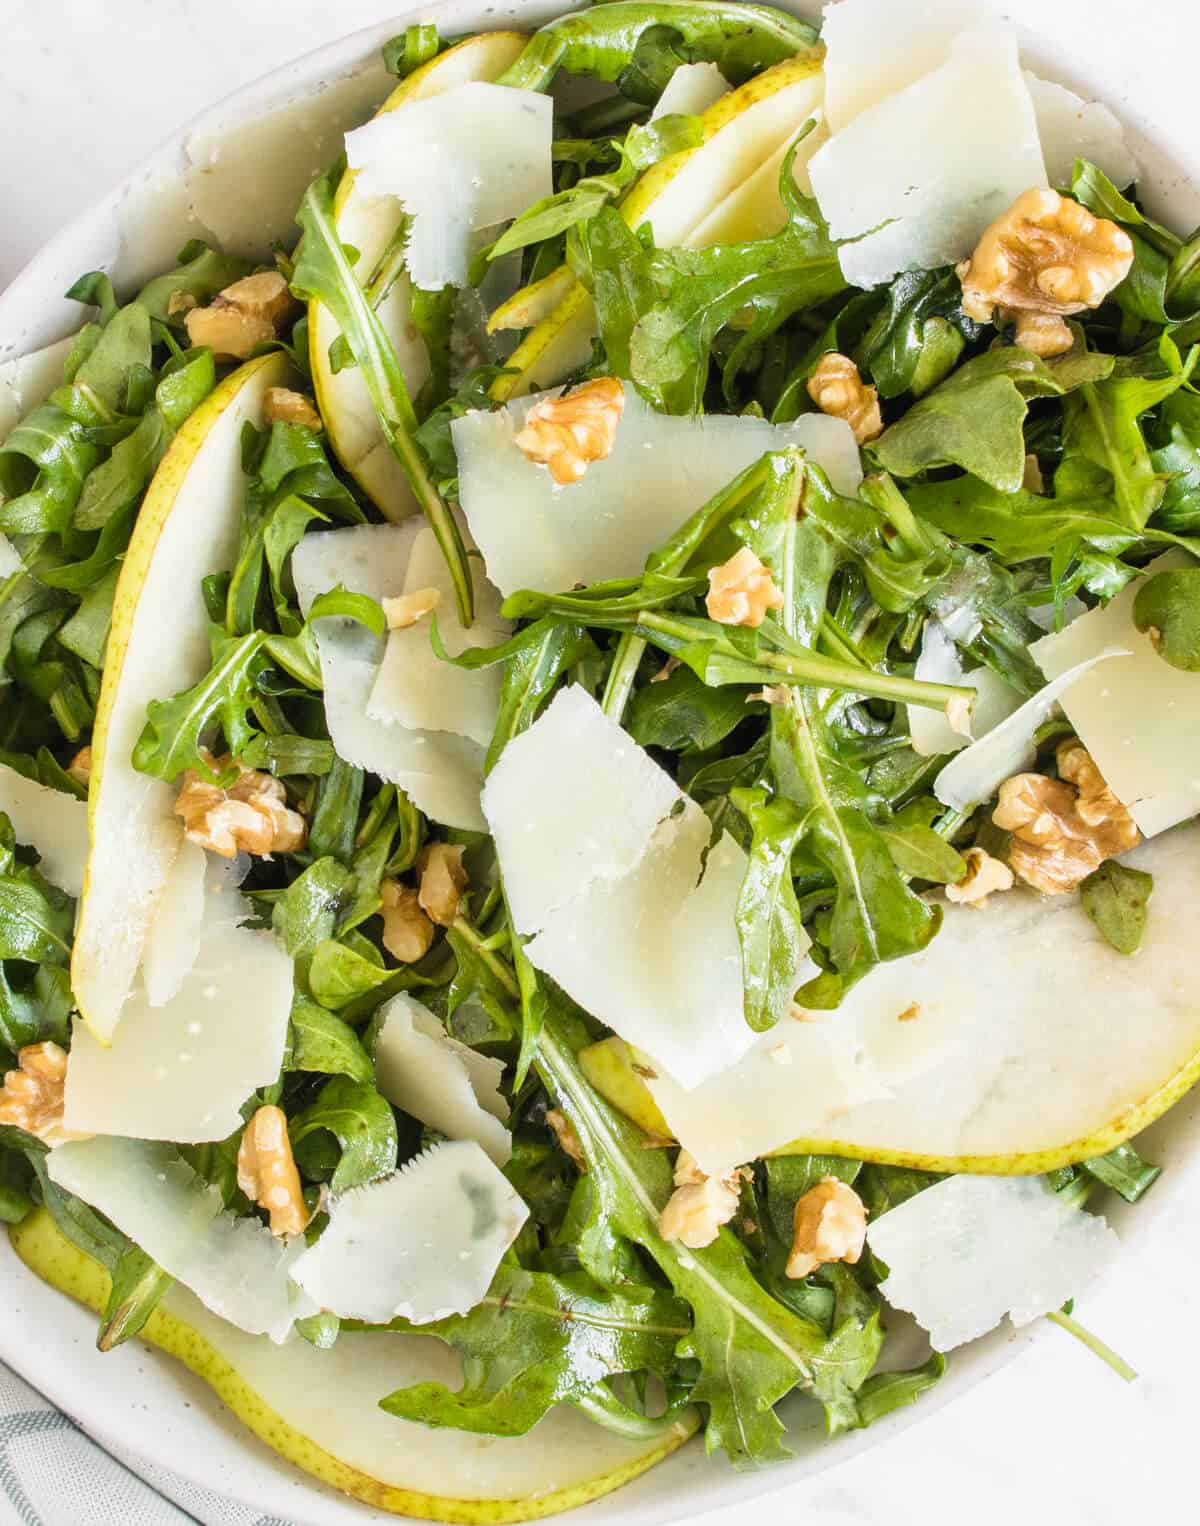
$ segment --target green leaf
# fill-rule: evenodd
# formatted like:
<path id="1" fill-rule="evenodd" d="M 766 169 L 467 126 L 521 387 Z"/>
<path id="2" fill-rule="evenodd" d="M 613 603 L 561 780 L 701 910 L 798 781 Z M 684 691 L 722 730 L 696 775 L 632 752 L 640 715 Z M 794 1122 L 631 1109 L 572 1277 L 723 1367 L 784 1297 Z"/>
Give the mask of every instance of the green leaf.
<path id="1" fill-rule="evenodd" d="M 72 379 L 52 395 L 53 402 L 84 424 L 109 423 L 116 414 L 127 411 L 130 377 L 136 370 L 150 370 L 152 355 L 150 313 L 136 301 L 118 310 L 105 325 L 94 348 L 75 372 Z"/>
<path id="2" fill-rule="evenodd" d="M 1119 954 L 1132 955 L 1138 950 L 1144 936 L 1153 886 L 1152 874 L 1130 868 L 1114 860 L 1107 860 L 1082 882 L 1080 889 L 1083 909 L 1107 941 Z"/>
<path id="3" fill-rule="evenodd" d="M 381 638 L 386 634 L 387 625 L 383 610 L 375 600 L 366 595 L 349 591 L 339 584 L 337 587 L 318 596 L 310 607 L 308 618 L 311 623 L 324 618 L 339 619 L 349 619 L 363 625 L 375 636 Z"/>
<path id="4" fill-rule="evenodd" d="M 1171 258 L 1180 250 L 1180 240 L 1165 228 L 1149 219 L 1120 192 L 1102 171 L 1086 160 L 1076 158 L 1071 183 L 1071 194 L 1091 211 L 1122 226 L 1133 241 L 1134 259 L 1129 273 L 1112 294 L 1112 299 L 1132 317 L 1163 325 L 1170 320 L 1165 306 Z"/>
<path id="5" fill-rule="evenodd" d="M 421 1334 L 437 1337 L 462 1355 L 466 1382 L 457 1391 L 430 1381 L 399 1390 L 381 1400 L 381 1408 L 403 1419 L 481 1434 L 513 1436 L 526 1434 L 553 1405 L 585 1396 L 603 1377 L 644 1371 L 659 1373 L 671 1366 L 675 1347 L 691 1329 L 688 1308 L 668 1292 L 647 1287 L 603 1288 L 581 1270 L 558 1276 L 502 1264 L 485 1298 L 470 1312 L 418 1327 Z M 398 1321 L 388 1328 L 405 1331 L 417 1328 Z"/>
<path id="6" fill-rule="evenodd" d="M 117 1260 L 105 1309 L 102 1316 L 96 1345 L 100 1351 L 109 1351 L 140 1332 L 175 1280 L 131 1241 Z"/>
<path id="7" fill-rule="evenodd" d="M 382 55 L 385 68 L 401 80 L 437 56 L 441 48 L 441 44 L 436 23 L 417 23 L 406 28 L 405 32 L 385 43 L 382 49 Z"/>
<path id="8" fill-rule="evenodd" d="M 1192 672 L 1200 670 L 1200 567 L 1158 571 L 1142 581 L 1135 598 L 1133 608 L 1134 623 L 1139 631 L 1150 633 L 1156 651 L 1169 664 L 1183 671 Z"/>
<path id="9" fill-rule="evenodd" d="M 625 722 L 627 730 L 641 746 L 662 748 L 685 754 L 709 750 L 719 745 L 744 720 L 763 711 L 748 703 L 744 692 L 734 689 L 713 689 L 708 687 L 687 667 L 679 666 L 666 679 L 646 684 L 635 693 Z"/>
<path id="10" fill-rule="evenodd" d="M 314 1102 L 290 1120 L 289 1133 L 293 1148 L 320 1129 L 327 1131 L 335 1137 L 341 1148 L 341 1155 L 330 1182 L 333 1192 L 341 1192 L 388 1174 L 396 1168 L 398 1143 L 395 1121 L 391 1106 L 370 1083 L 339 1074 L 325 1085 Z"/>
<path id="11" fill-rule="evenodd" d="M 896 277 L 887 291 L 887 304 L 861 342 L 860 363 L 882 398 L 890 399 L 912 390 L 919 396 L 933 387 L 952 368 L 968 339 L 976 339 L 982 327 L 964 315 L 961 306 L 962 287 L 953 271 L 907 271 Z"/>
<path id="12" fill-rule="evenodd" d="M 407 982 L 407 971 L 386 968 L 341 942 L 328 939 L 318 944 L 314 951 L 308 977 L 313 996 L 322 1006 L 334 1012 L 343 1010 L 365 997 L 377 992 L 380 1001 L 392 993 L 398 981 Z"/>
<path id="13" fill-rule="evenodd" d="M 299 967 L 305 970 L 319 944 L 332 937 L 352 893 L 353 874 L 335 859 L 328 857 L 319 859 L 303 872 L 274 904 L 272 914 L 273 929 Z"/>
<path id="14" fill-rule="evenodd" d="M 45 880 L 34 870 L 15 863 L 11 857 L 0 875 L 0 960 L 13 959 L 64 967 L 69 962 L 74 925 L 74 902 L 69 896 Z M 8 818 L 0 815 L 0 826 L 8 828 Z"/>
<path id="15" fill-rule="evenodd" d="M 267 638 L 260 630 L 238 638 L 227 637 L 220 626 L 210 628 L 213 664 L 208 673 L 196 685 L 170 699 L 152 701 L 147 708 L 147 723 L 133 751 L 133 765 L 140 771 L 171 782 L 186 769 L 195 769 L 203 779 L 214 777 L 202 751 L 202 739 L 213 726 L 220 726 L 228 752 L 239 757 L 256 731 L 249 714 L 258 697 L 254 680 L 268 662 L 262 646 Z"/>
<path id="16" fill-rule="evenodd" d="M 102 668 L 111 621 L 114 596 L 120 568 L 113 564 L 88 590 L 75 613 L 61 626 L 57 634 L 59 643 L 98 670 Z"/>
<path id="17" fill-rule="evenodd" d="M 857 1394 L 857 1404 L 861 1426 L 866 1427 L 916 1400 L 943 1377 L 946 1369 L 946 1359 L 941 1353 L 935 1352 L 922 1364 L 912 1369 L 878 1373 L 867 1379 Z"/>
<path id="18" fill-rule="evenodd" d="M 1123 1143 L 1105 1154 L 1082 1162 L 1082 1169 L 1106 1186 L 1115 1191 L 1127 1202 L 1136 1203 L 1161 1175 L 1162 1169 L 1145 1161 L 1131 1143 Z"/>
<path id="19" fill-rule="evenodd" d="M 345 1022 L 314 1002 L 299 997 L 292 1008 L 285 1068 L 291 1071 L 303 1071 L 346 1076 L 358 1081 L 369 1082 L 374 1080 L 374 1066 L 353 1029 Z"/>
<path id="20" fill-rule="evenodd" d="M 740 945 L 746 1023 L 756 1031 L 765 1031 L 785 1015 L 795 994 L 796 972 L 809 944 L 793 885 L 792 856 L 808 827 L 808 815 L 787 799 L 769 799 L 765 789 L 732 791 L 732 802 L 750 823 L 752 834 L 746 873 L 739 892 L 735 916 Z"/>
<path id="21" fill-rule="evenodd" d="M 900 811 L 889 823 L 878 828 L 897 868 L 907 877 L 938 884 L 952 884 L 961 879 L 966 871 L 966 863 L 960 854 L 930 826 L 927 809 L 920 800 Z M 937 802 L 931 802 L 939 815 L 942 809 Z"/>
<path id="22" fill-rule="evenodd" d="M 57 406 L 47 402 L 35 408 L 5 437 L 0 453 L 0 530 L 34 534 L 61 532 L 69 523 L 86 479 L 99 459 L 99 451 L 85 428 Z"/>

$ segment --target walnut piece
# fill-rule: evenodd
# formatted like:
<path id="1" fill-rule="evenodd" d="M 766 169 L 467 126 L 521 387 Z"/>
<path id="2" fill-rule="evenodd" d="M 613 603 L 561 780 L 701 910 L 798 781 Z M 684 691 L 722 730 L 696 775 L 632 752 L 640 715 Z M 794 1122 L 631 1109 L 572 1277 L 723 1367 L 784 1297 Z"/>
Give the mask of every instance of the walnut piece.
<path id="1" fill-rule="evenodd" d="M 306 824 L 303 817 L 287 805 L 284 787 L 274 776 L 249 768 L 227 756 L 212 761 L 212 768 L 221 773 L 236 765 L 240 777 L 228 790 L 201 778 L 195 770 L 186 770 L 174 810 L 183 820 L 187 838 L 217 855 L 232 859 L 241 851 L 262 857 L 277 852 L 294 852 L 302 847 L 306 839 Z"/>
<path id="2" fill-rule="evenodd" d="M 1097 307 L 1128 273 L 1135 254 L 1130 236 L 1113 221 L 1097 218 L 1077 202 L 1047 188 L 1031 188 L 985 230 L 970 258 L 956 268 L 962 284 L 962 311 L 979 322 L 1016 320 L 1016 343 L 1046 358 L 1070 350 L 1073 340 L 1064 316 Z"/>
<path id="3" fill-rule="evenodd" d="M 835 1177 L 827 1176 L 802 1196 L 796 1204 L 793 1221 L 793 1241 L 786 1268 L 787 1278 L 803 1279 L 819 1266 L 838 1261 L 857 1263 L 864 1248 L 866 1232 L 866 1213 L 863 1203 L 852 1187 Z"/>
<path id="4" fill-rule="evenodd" d="M 990 894 L 1011 889 L 1014 883 L 1013 873 L 1007 864 L 987 853 L 982 847 L 972 846 L 963 855 L 967 865 L 966 874 L 956 883 L 946 885 L 945 892 L 948 901 L 980 908 L 985 904 Z"/>
<path id="5" fill-rule="evenodd" d="M 268 424 L 278 421 L 296 424 L 318 432 L 323 427 L 321 419 L 312 401 L 302 393 L 283 387 L 270 387 L 264 394 L 264 420 Z"/>
<path id="6" fill-rule="evenodd" d="M 461 898 L 469 883 L 468 875 L 463 865 L 464 847 L 443 842 L 433 842 L 424 847 L 418 861 L 419 881 L 418 903 L 420 907 L 434 923 L 444 927 L 450 927 L 457 917 Z"/>
<path id="7" fill-rule="evenodd" d="M 836 351 L 829 351 L 822 356 L 807 384 L 809 395 L 824 414 L 844 419 L 850 426 L 859 444 L 875 439 L 882 431 L 883 425 L 877 389 L 863 381 L 857 365 L 852 359 Z"/>
<path id="8" fill-rule="evenodd" d="M 78 750 L 68 765 L 66 771 L 70 777 L 85 788 L 89 785 L 93 758 L 92 749 L 90 745 Z"/>
<path id="9" fill-rule="evenodd" d="M 706 607 L 710 618 L 722 624 L 753 627 L 760 627 L 768 610 L 782 607 L 783 595 L 774 582 L 771 572 L 749 547 L 743 547 L 724 563 L 708 570 L 709 590 L 706 596 Z"/>
<path id="10" fill-rule="evenodd" d="M 1074 737 L 1060 744 L 1056 752 L 1060 779 L 1051 779 L 1035 773 L 1020 774 L 1003 782 L 992 822 L 1011 834 L 1008 855 L 1009 866 L 1022 880 L 1045 894 L 1062 894 L 1073 890 L 1104 861 L 1128 851 L 1141 840 L 1139 830 L 1124 806 L 1112 793 L 1083 745 Z"/>
<path id="11" fill-rule="evenodd" d="M 277 1236 L 302 1233 L 310 1219 L 303 1197 L 288 1133 L 286 1116 L 278 1106 L 265 1105 L 258 1108 L 244 1129 L 237 1157 L 237 1185 L 251 1201 L 268 1210 L 271 1232 Z"/>
<path id="12" fill-rule="evenodd" d="M 439 606 L 441 595 L 437 588 L 427 587 L 396 597 L 383 599 L 382 606 L 389 630 L 407 629 Z"/>
<path id="13" fill-rule="evenodd" d="M 37 1137 L 52 1147 L 65 1142 L 90 1137 L 63 1129 L 64 1095 L 68 1061 L 67 1053 L 55 1042 L 47 1041 L 22 1047 L 17 1054 L 18 1069 L 6 1072 L 0 1092 L 0 1124 L 18 1128 Z"/>
<path id="14" fill-rule="evenodd" d="M 389 877 L 381 881 L 383 930 L 382 939 L 385 948 L 400 963 L 415 963 L 423 957 L 431 945 L 435 934 L 434 924 L 420 906 L 417 890 Z"/>
<path id="15" fill-rule="evenodd" d="M 625 401 L 623 384 L 616 377 L 602 377 L 586 383 L 558 397 L 544 400 L 534 405 L 526 416 L 524 427 L 515 437 L 515 443 L 528 458 L 546 465 L 554 481 L 560 485 L 568 485 L 581 479 L 591 463 L 606 457 L 612 452 Z"/>
<path id="16" fill-rule="evenodd" d="M 545 1117 L 547 1124 L 554 1134 L 561 1149 L 581 1172 L 586 1172 L 588 1168 L 580 1139 L 573 1125 L 562 1111 L 556 1108 L 547 1110 Z"/>
<path id="17" fill-rule="evenodd" d="M 689 1152 L 680 1149 L 674 1172 L 675 1190 L 659 1215 L 658 1228 L 663 1239 L 677 1241 L 690 1249 L 705 1248 L 717 1238 L 721 1226 L 732 1219 L 738 1208 L 742 1182 L 748 1174 L 744 1168 L 739 1168 L 723 1178 L 709 1177 L 702 1172 Z"/>
<path id="18" fill-rule="evenodd" d="M 292 300 L 286 281 L 277 270 L 244 277 L 225 288 L 206 307 L 196 307 L 186 313 L 185 321 L 190 342 L 196 346 L 209 346 L 220 358 L 247 359 L 258 346 L 275 338 L 277 329 L 291 310 Z"/>

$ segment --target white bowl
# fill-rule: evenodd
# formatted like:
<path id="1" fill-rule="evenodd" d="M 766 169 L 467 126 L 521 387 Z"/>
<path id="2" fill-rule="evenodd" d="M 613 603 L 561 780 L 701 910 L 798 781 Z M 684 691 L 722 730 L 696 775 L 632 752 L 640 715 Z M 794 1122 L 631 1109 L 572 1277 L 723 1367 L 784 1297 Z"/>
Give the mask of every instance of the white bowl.
<path id="1" fill-rule="evenodd" d="M 292 213 L 310 177 L 337 155 L 341 132 L 365 118 L 390 88 L 378 48 L 413 19 L 437 19 L 444 36 L 512 25 L 530 29 L 564 8 L 550 0 L 514 0 L 499 6 L 479 0 L 447 0 L 324 47 L 244 88 L 170 139 L 133 173 L 50 242 L 0 297 L 0 362 L 60 339 L 79 325 L 79 309 L 60 295 L 86 269 L 105 268 L 125 291 L 167 266 L 187 239 L 210 230 L 238 252 L 266 255 L 270 241 L 293 239 Z M 170 1359 L 135 1342 L 102 1357 L 94 1348 L 95 1317 L 34 1278 L 0 1236 L 7 1297 L 0 1301 L 0 1356 L 107 1444 L 272 1515 L 308 1526 L 353 1526 L 396 1519 L 347 1499 L 280 1460 L 237 1422 L 205 1386 Z M 1188 72 L 1200 38 L 1200 15 L 1177 0 L 1141 0 L 1135 32 L 1125 0 L 1009 0 L 995 9 L 1016 23 L 1030 68 L 1108 104 L 1120 117 L 1143 166 L 1141 188 L 1151 211 L 1182 231 L 1200 223 L 1200 148 Z M 802 1399 L 785 1403 L 796 1461 L 757 1473 L 737 1474 L 694 1442 L 634 1483 L 572 1515 L 583 1526 L 652 1526 L 751 1499 L 840 1463 L 947 1404 L 1006 1363 L 1038 1333 L 1036 1328 L 1016 1334 L 1003 1329 L 953 1355 L 947 1377 L 925 1398 L 868 1430 L 827 1443 L 812 1406 Z M 1151 1156 L 1169 1167 L 1147 1202 L 1134 1209 L 1114 1202 L 1108 1215 L 1126 1241 L 1143 1243 L 1156 1224 L 1193 1197 L 1200 1166 L 1200 1096 L 1193 1093 L 1153 1128 Z M 786 9 L 815 17 L 818 5 L 777 0 Z"/>

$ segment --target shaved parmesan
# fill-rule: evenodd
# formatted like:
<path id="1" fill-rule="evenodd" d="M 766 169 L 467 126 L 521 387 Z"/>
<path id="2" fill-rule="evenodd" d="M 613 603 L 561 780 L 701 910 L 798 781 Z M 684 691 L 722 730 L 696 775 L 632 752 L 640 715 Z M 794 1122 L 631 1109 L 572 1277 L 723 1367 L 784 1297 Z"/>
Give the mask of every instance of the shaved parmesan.
<path id="1" fill-rule="evenodd" d="M 1049 183 L 1053 186 L 1070 186 L 1075 158 L 1083 158 L 1096 165 L 1122 190 L 1137 178 L 1137 163 L 1126 143 L 1120 123 L 1106 105 L 1085 100 L 1059 84 L 1043 80 L 1026 70 L 1025 80 L 1033 102 Z"/>
<path id="2" fill-rule="evenodd" d="M 87 807 L 85 802 L 30 779 L 5 764 L 0 764 L 0 812 L 8 816 L 18 843 L 34 847 L 40 855 L 39 869 L 45 878 L 75 898 L 80 895 L 88 853 Z"/>
<path id="3" fill-rule="evenodd" d="M 515 928 L 524 935 L 540 930 L 551 914 L 593 883 L 622 877 L 638 864 L 656 827 L 683 798 L 678 786 L 579 685 L 561 690 L 534 725 L 508 743 L 488 778 L 482 804 L 504 873 L 506 893 Z"/>
<path id="4" fill-rule="evenodd" d="M 1110 646 L 1078 663 L 1057 677 L 968 747 L 943 768 L 934 781 L 934 793 L 942 803 L 960 811 L 968 811 L 995 794 L 1004 780 L 1030 766 L 1035 756 L 1035 733 L 1054 710 L 1064 692 L 1090 669 L 1110 658 L 1129 659 L 1128 649 Z"/>
<path id="5" fill-rule="evenodd" d="M 1191 824 L 1141 847 L 1121 861 L 1154 875 L 1155 901 L 1137 958 L 1118 955 L 1084 914 L 1077 894 L 1044 898 L 1022 887 L 992 896 L 984 909 L 946 905 L 944 926 L 925 950 L 876 967 L 853 989 L 836 1011 L 811 1013 L 804 1023 L 785 1022 L 761 1037 L 743 1061 L 688 1094 L 664 1076 L 647 1083 L 673 1134 L 711 1175 L 783 1148 L 909 1162 L 930 1170 L 1009 1171 L 1028 1155 L 1035 1170 L 1100 1153 L 1152 1121 L 1183 1089 L 1200 1053 L 1200 970 L 1174 919 L 1156 908 L 1192 905 L 1200 896 L 1200 826 Z M 773 1066 L 765 1053 L 782 1038 L 795 1056 L 789 1067 Z"/>
<path id="6" fill-rule="evenodd" d="M 0 532 L 0 579 L 6 579 L 12 575 L 23 570 L 23 561 L 7 537 Z"/>
<path id="7" fill-rule="evenodd" d="M 357 189 L 366 196 L 397 196 L 413 219 L 405 259 L 415 285 L 428 289 L 467 285 L 471 233 L 508 220 L 553 192 L 551 151 L 553 104 L 548 95 L 471 80 L 433 97 L 409 101 L 345 135 L 348 163 L 357 174 Z"/>
<path id="8" fill-rule="evenodd" d="M 330 1222 L 317 1243 L 302 1256 L 291 1271 L 295 1281 L 323 1310 L 380 1324 L 403 1317 L 418 1325 L 468 1311 L 483 1299 L 501 1259 L 529 1215 L 525 1204 L 479 1145 L 471 1140 L 438 1144 L 390 1176 L 341 1195 L 330 1203 Z"/>
<path id="9" fill-rule="evenodd" d="M 318 622 L 317 641 L 323 678 L 326 719 L 335 749 L 343 759 L 402 787 L 422 811 L 437 822 L 469 830 L 486 829 L 478 798 L 483 779 L 483 747 L 473 740 L 449 732 L 407 728 L 370 718 L 368 708 L 384 654 L 384 644 L 355 622 L 331 619 Z M 401 525 L 370 525 L 306 535 L 293 553 L 292 570 L 303 613 L 319 594 L 340 585 L 378 600 L 394 595 L 403 585 L 411 549 L 423 524 L 415 520 Z"/>
<path id="10" fill-rule="evenodd" d="M 657 413 L 629 386 L 614 448 L 607 458 L 594 462 L 579 482 L 560 488 L 543 467 L 528 459 L 513 441 L 538 395 L 522 398 L 495 412 L 472 412 L 452 423 L 452 434 L 458 458 L 461 500 L 472 535 L 484 554 L 489 575 L 505 596 L 524 587 L 553 593 L 580 584 L 638 574 L 650 552 L 670 537 L 687 517 L 765 452 L 796 446 L 806 449 L 840 494 L 855 494 L 862 476 L 857 445 L 846 421 L 819 414 L 805 415 L 790 425 L 773 426 L 761 419 L 720 415 L 674 417 Z"/>
<path id="11" fill-rule="evenodd" d="M 503 672 L 499 665 L 470 671 L 449 664 L 437 656 L 431 642 L 431 620 L 423 618 L 409 627 L 390 631 L 383 660 L 368 703 L 369 718 L 407 728 L 456 733 L 486 747 L 495 729 Z M 501 597 L 485 576 L 478 558 L 469 558 L 475 592 L 475 621 L 468 632 L 458 618 L 453 585 L 444 556 L 430 527 L 418 531 L 411 549 L 403 590 L 406 595 L 430 588 L 438 594 L 435 611 L 439 636 L 448 652 L 455 657 L 468 647 L 492 645 L 507 639 L 512 625 L 500 616 Z"/>
<path id="12" fill-rule="evenodd" d="M 730 89 L 729 85 L 715 63 L 691 63 L 678 66 L 669 80 L 651 114 L 651 121 L 670 114 L 699 115 Z"/>
<path id="13" fill-rule="evenodd" d="M 986 21 L 989 13 L 972 0 L 840 0 L 823 8 L 822 38 L 825 48 L 825 105 L 831 128 L 838 133 L 866 109 L 907 87 L 945 62 L 955 36 Z"/>
<path id="14" fill-rule="evenodd" d="M 512 1155 L 512 1141 L 504 1122 L 510 1110 L 499 1089 L 504 1069 L 503 1062 L 481 1054 L 448 1035 L 440 1021 L 422 1003 L 403 992 L 385 1006 L 375 1050 L 376 1077 L 379 1090 L 395 1107 L 453 1139 L 474 1140 L 498 1167 L 505 1165 Z"/>
<path id="15" fill-rule="evenodd" d="M 911 744 L 914 750 L 923 756 L 933 756 L 961 750 L 975 737 L 982 738 L 1021 705 L 1021 695 L 990 669 L 981 666 L 965 673 L 956 647 L 943 624 L 930 618 L 924 627 L 921 648 L 914 674 L 917 680 L 955 685 L 967 684 L 977 691 L 969 722 L 969 735 L 954 729 L 944 711 L 913 705 L 907 705 Z"/>
<path id="16" fill-rule="evenodd" d="M 1035 642 L 1029 650 L 1045 673 L 1062 686 L 1061 705 L 1109 786 L 1130 811 L 1143 835 L 1152 836 L 1200 811 L 1200 675 L 1172 667 L 1156 652 L 1148 634 L 1136 630 L 1131 613 L 1141 581 L 1135 579 L 1105 606 L 1081 615 L 1066 629 Z M 1081 667 L 1088 654 L 1116 645 L 1133 654 L 1120 663 L 1105 664 L 1094 672 Z M 1147 566 L 1146 573 L 1192 565 L 1189 555 L 1174 550 Z"/>
<path id="17" fill-rule="evenodd" d="M 1045 171 L 1033 105 L 1019 65 L 1014 34 L 997 26 L 964 32 L 954 39 L 945 62 L 907 87 L 866 109 L 813 156 L 809 169 L 817 197 L 834 238 L 855 240 L 838 251 L 843 271 L 849 283 L 869 288 L 908 268 L 930 269 L 957 261 L 970 253 L 985 228 L 1027 188 L 1045 184 Z"/>
<path id="18" fill-rule="evenodd" d="M 208 1309 L 243 1330 L 282 1342 L 288 1337 L 294 1320 L 315 1312 L 312 1303 L 290 1290 L 289 1277 L 304 1252 L 304 1239 L 280 1240 L 255 1218 L 240 1218 L 224 1210 L 219 1189 L 203 1182 L 171 1146 L 119 1138 L 98 1138 L 61 1145 L 47 1157 L 50 1179 L 106 1216 L 153 1260 L 195 1294 Z"/>
<path id="19" fill-rule="evenodd" d="M 0 361 L 0 442 L 4 439 L 25 415 L 46 398 L 62 382 L 65 363 L 76 338 L 72 335 L 52 345 L 26 355 L 10 358 L 11 351 L 0 352 L 4 356 Z"/>
<path id="20" fill-rule="evenodd" d="M 189 1143 L 223 1140 L 241 1126 L 241 1106 L 254 1091 L 275 1081 L 283 1059 L 293 994 L 293 961 L 271 933 L 248 930 L 238 924 L 251 913 L 246 903 L 215 874 L 204 884 L 202 862 L 200 884 L 185 870 L 185 890 L 177 895 L 169 885 L 162 902 L 181 908 L 182 901 L 197 898 L 200 905 L 188 909 L 175 957 L 163 966 L 153 1002 L 150 982 L 158 967 L 147 964 L 142 984 L 134 989 L 110 1046 L 102 1045 L 80 1021 L 75 1024 L 66 1086 L 64 1118 L 72 1131 Z"/>
<path id="21" fill-rule="evenodd" d="M 1119 1241 L 1103 1218 L 1070 1205 L 1039 1176 L 996 1177 L 959 1175 L 933 1185 L 882 1215 L 868 1228 L 868 1246 L 888 1266 L 889 1275 L 879 1288 L 891 1306 L 910 1312 L 929 1333 L 934 1350 L 946 1352 L 993 1329 L 1006 1314 L 1017 1327 L 1059 1308 L 1082 1291 L 1105 1269 L 1119 1251 Z"/>

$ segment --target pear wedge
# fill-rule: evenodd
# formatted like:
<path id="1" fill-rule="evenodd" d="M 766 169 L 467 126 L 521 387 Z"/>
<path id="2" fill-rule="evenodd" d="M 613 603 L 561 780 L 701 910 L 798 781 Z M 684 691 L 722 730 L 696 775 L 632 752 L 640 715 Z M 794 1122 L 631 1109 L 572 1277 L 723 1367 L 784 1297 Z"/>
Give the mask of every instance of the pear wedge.
<path id="1" fill-rule="evenodd" d="M 247 362 L 223 381 L 179 430 L 148 488 L 119 576 L 93 739 L 88 815 L 91 848 L 83 886 L 72 964 L 72 985 L 83 1021 L 100 1043 L 109 1043 L 133 983 L 156 904 L 183 841 L 182 825 L 173 813 L 174 792 L 170 785 L 137 772 L 130 761 L 151 700 L 176 693 L 202 678 L 210 663 L 208 618 L 199 585 L 204 575 L 231 567 L 236 556 L 243 497 L 241 437 L 245 423 L 262 426 L 265 391 L 289 381 L 290 362 L 276 351 Z"/>
<path id="2" fill-rule="evenodd" d="M 329 363 L 329 348 L 340 332 L 331 314 L 315 300 L 309 310 L 310 364 L 318 403 L 331 445 L 342 464 L 389 520 L 399 520 L 415 510 L 416 503 L 404 473 L 383 437 L 365 384 L 354 366 L 335 373 Z M 412 102 L 430 98 L 465 83 L 495 81 L 520 54 L 528 38 L 516 32 L 500 31 L 472 37 L 450 48 L 413 73 L 394 90 L 379 110 L 382 115 Z M 340 239 L 360 252 L 355 273 L 365 282 L 392 258 L 401 216 L 400 205 L 392 198 L 369 197 L 355 192 L 355 174 L 348 170 L 340 184 L 333 204 Z M 389 272 L 377 311 L 391 339 L 409 390 L 415 393 L 428 377 L 429 365 L 425 345 L 411 323 L 411 283 L 402 267 Z"/>
<path id="3" fill-rule="evenodd" d="M 554 1410 L 527 1436 L 501 1439 L 430 1428 L 386 1415 L 377 1400 L 398 1387 L 429 1379 L 456 1385 L 456 1359 L 438 1342 L 428 1337 L 344 1332 L 331 1350 L 319 1351 L 297 1338 L 283 1346 L 241 1332 L 211 1314 L 191 1295 L 176 1285 L 148 1321 L 141 1336 L 202 1379 L 243 1423 L 285 1460 L 370 1506 L 397 1515 L 464 1523 L 516 1522 L 545 1517 L 600 1497 L 639 1475 L 682 1445 L 697 1427 L 693 1418 L 652 1440 L 623 1438 L 597 1426 L 567 1405 Z M 108 1274 L 61 1235 L 44 1209 L 9 1230 L 13 1246 L 26 1265 L 47 1283 L 99 1313 L 111 1289 Z M 462 1492 L 455 1497 L 442 1492 L 449 1480 Z"/>
<path id="4" fill-rule="evenodd" d="M 638 180 L 619 208 L 631 228 L 649 221 L 660 247 L 691 245 L 693 233 L 782 149 L 820 108 L 824 89 L 820 52 L 801 55 L 773 67 L 724 96 L 700 116 L 705 136 L 699 146 L 671 156 L 652 167 Z M 500 401 L 555 384 L 587 362 L 595 329 L 594 308 L 589 294 L 573 279 L 559 305 L 533 328 L 508 361 L 510 372 L 496 380 L 491 395 Z M 538 289 L 531 288 L 512 299 L 505 322 L 520 312 L 522 301 L 535 313 L 540 310 Z M 566 281 L 558 270 L 538 284 L 548 292 Z M 737 219 L 730 217 L 720 224 L 726 237 L 737 235 Z"/>

